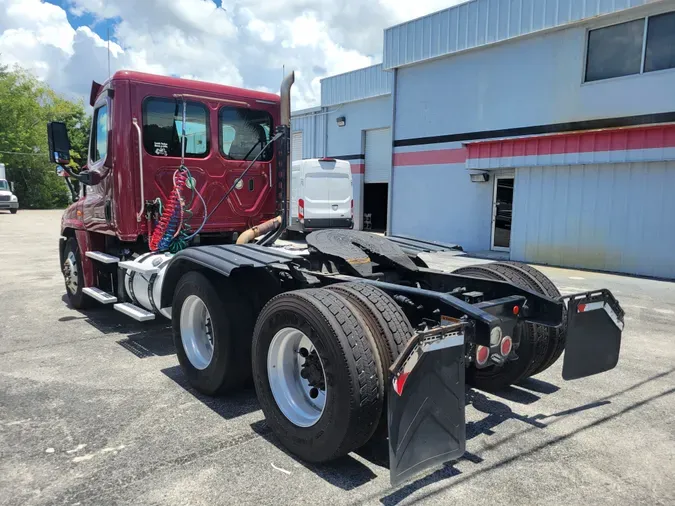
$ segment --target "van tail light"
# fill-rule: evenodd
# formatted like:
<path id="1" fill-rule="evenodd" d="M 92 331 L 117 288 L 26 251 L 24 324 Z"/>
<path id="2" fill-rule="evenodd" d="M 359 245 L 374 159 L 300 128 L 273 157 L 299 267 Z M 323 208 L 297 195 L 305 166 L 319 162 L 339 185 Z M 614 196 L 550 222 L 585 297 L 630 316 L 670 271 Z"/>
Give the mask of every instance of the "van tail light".
<path id="1" fill-rule="evenodd" d="M 303 199 L 299 199 L 298 202 L 298 216 L 300 220 L 303 220 L 304 218 L 304 201 Z"/>
<path id="2" fill-rule="evenodd" d="M 353 219 L 354 213 L 354 202 L 352 198 L 351 203 L 351 216 Z"/>

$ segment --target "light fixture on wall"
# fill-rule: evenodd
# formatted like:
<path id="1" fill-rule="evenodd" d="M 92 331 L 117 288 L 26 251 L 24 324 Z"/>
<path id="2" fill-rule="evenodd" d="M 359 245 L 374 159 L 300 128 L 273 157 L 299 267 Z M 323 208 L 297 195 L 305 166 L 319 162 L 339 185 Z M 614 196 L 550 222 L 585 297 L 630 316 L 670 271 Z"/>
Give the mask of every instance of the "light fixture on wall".
<path id="1" fill-rule="evenodd" d="M 485 172 L 480 172 L 478 173 L 472 173 L 470 174 L 470 178 L 472 182 L 488 182 L 489 180 L 489 173 Z"/>
<path id="2" fill-rule="evenodd" d="M 346 124 L 346 118 L 343 116 L 341 116 L 336 119 L 338 127 L 344 127 Z"/>

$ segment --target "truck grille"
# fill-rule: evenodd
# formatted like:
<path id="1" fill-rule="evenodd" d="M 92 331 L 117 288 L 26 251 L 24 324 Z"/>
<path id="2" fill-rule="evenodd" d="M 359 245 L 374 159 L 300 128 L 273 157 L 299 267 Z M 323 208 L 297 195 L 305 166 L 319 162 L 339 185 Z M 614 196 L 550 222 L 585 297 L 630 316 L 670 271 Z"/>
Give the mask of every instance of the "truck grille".
<path id="1" fill-rule="evenodd" d="M 11 196 L 0 195 L 0 201 L 10 201 Z"/>

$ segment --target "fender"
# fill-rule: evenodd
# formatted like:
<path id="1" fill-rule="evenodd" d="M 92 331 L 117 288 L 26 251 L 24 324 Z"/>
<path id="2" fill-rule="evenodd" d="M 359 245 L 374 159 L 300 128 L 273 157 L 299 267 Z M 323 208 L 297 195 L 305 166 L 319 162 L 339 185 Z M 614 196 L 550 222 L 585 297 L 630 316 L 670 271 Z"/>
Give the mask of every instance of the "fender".
<path id="1" fill-rule="evenodd" d="M 161 303 L 160 307 L 167 307 L 171 305 L 174 291 L 180 277 L 188 271 L 200 269 L 215 272 L 226 277 L 230 276 L 232 272 L 241 267 L 262 268 L 274 265 L 285 264 L 299 260 L 298 256 L 279 250 L 254 244 L 234 245 L 201 246 L 188 248 L 177 253 L 171 260 L 166 269 L 162 286 Z"/>

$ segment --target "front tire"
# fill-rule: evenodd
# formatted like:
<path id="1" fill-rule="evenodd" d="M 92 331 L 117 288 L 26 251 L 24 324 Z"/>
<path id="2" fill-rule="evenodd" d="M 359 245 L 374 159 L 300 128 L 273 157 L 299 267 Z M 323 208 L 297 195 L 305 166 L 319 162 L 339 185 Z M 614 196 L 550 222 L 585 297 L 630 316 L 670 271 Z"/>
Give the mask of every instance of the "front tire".
<path id="1" fill-rule="evenodd" d="M 262 311 L 257 321 L 253 339 L 253 373 L 257 396 L 269 425 L 284 446 L 302 459 L 312 462 L 322 462 L 334 459 L 358 448 L 368 441 L 377 427 L 383 408 L 383 386 L 372 346 L 362 325 L 348 303 L 338 295 L 325 289 L 308 289 L 284 293 L 271 300 Z"/>
<path id="2" fill-rule="evenodd" d="M 76 309 L 85 309 L 91 305 L 91 299 L 83 293 L 84 283 L 84 274 L 79 247 L 75 237 L 71 237 L 66 242 L 64 248 L 62 270 L 66 289 L 66 293 L 71 306 Z"/>
<path id="3" fill-rule="evenodd" d="M 10 209 L 11 214 L 17 214 L 18 210 L 19 209 Z"/>
<path id="4" fill-rule="evenodd" d="M 180 365 L 190 384 L 201 393 L 212 396 L 221 394 L 239 387 L 250 378 L 250 346 L 253 327 L 253 319 L 250 308 L 237 293 L 234 283 L 227 279 L 219 279 L 213 282 L 208 279 L 201 272 L 192 271 L 183 275 L 176 286 L 172 307 L 172 315 L 173 339 Z"/>

